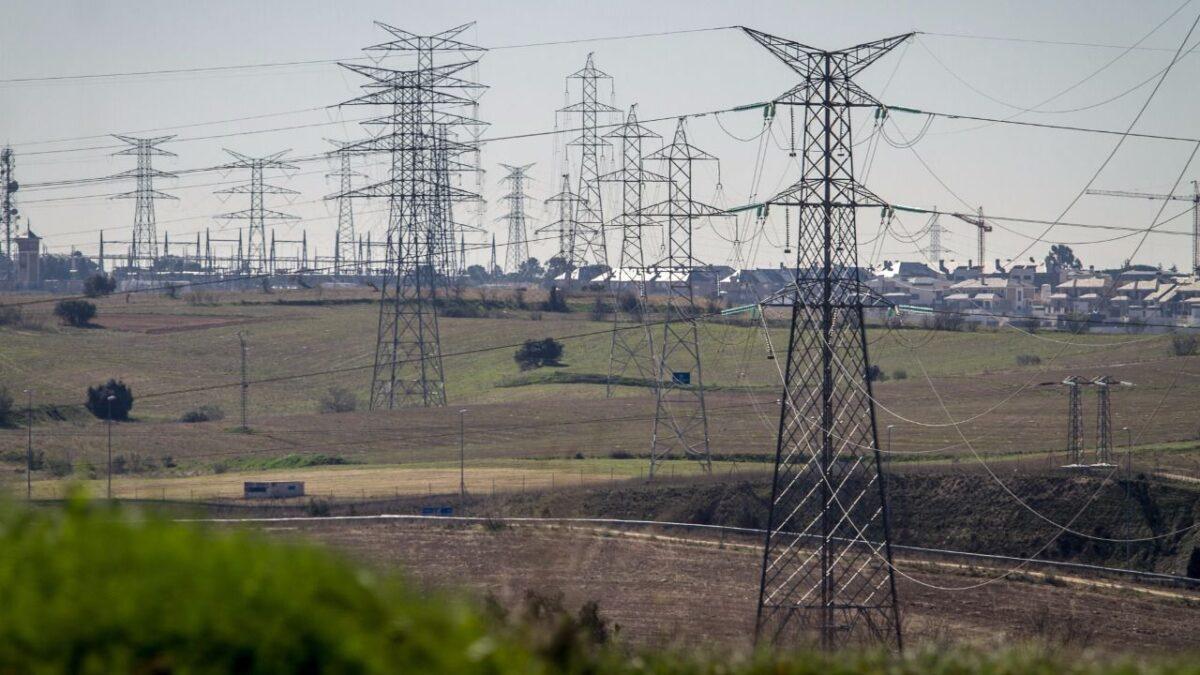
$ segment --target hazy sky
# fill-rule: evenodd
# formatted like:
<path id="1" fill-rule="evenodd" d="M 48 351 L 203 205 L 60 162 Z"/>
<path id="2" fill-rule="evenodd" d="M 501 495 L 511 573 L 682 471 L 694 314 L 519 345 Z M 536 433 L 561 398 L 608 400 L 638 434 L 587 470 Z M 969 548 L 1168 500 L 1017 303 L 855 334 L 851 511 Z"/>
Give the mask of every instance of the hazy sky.
<path id="1" fill-rule="evenodd" d="M 179 155 L 157 162 L 164 171 L 208 167 L 224 161 L 223 147 L 254 155 L 290 148 L 299 157 L 328 149 L 322 138 L 358 139 L 367 109 L 328 107 L 357 95 L 362 78 L 331 63 L 193 73 L 16 82 L 12 79 L 351 58 L 387 38 L 374 19 L 425 34 L 475 20 L 465 38 L 495 49 L 482 57 L 478 75 L 490 88 L 480 108 L 492 137 L 551 130 L 564 99 L 564 76 L 580 68 L 589 51 L 613 80 L 613 103 L 622 109 L 635 102 L 643 119 L 712 110 L 771 99 L 795 81 L 789 70 L 738 30 L 545 46 L 512 46 L 641 33 L 745 25 L 820 47 L 834 48 L 914 30 L 924 33 L 863 73 L 860 84 L 889 104 L 958 113 L 1008 117 L 1064 90 L 1099 69 L 1173 13 L 1183 0 L 1156 2 L 652 2 L 333 2 L 228 0 L 196 2 L 8 0 L 0 34 L 0 141 L 13 144 L 24 184 L 102 176 L 133 168 L 132 157 L 111 157 L 111 134 L 172 127 L 178 138 L 165 146 Z M 961 210 L 967 208 L 925 169 L 916 154 L 965 202 L 993 214 L 1052 219 L 1060 215 L 1112 150 L 1118 138 L 937 119 L 911 151 L 870 139 L 874 119 L 865 111 L 856 125 L 858 173 L 875 192 L 896 203 Z M 1188 3 L 1142 45 L 1045 107 L 1056 112 L 1019 114 L 1022 120 L 1124 129 L 1146 100 L 1154 82 L 1128 92 L 1166 66 L 1200 9 L 1200 3 Z M 95 250 L 99 228 L 113 238 L 127 238 L 134 204 L 105 197 L 132 186 L 98 183 L 20 192 L 21 208 L 54 251 Z M 691 142 L 719 156 L 724 206 L 749 202 L 758 138 L 763 126 L 760 111 L 690 120 Z M 181 200 L 158 203 L 159 230 L 178 242 L 200 230 L 237 227 L 211 217 L 246 205 L 211 193 L 242 178 L 211 171 L 158 182 Z M 503 243 L 500 163 L 534 163 L 531 213 L 546 223 L 541 201 L 559 188 L 552 138 L 491 142 L 483 151 L 489 226 Z M 1194 148 L 1186 143 L 1130 139 L 1094 183 L 1097 188 L 1168 191 Z M 303 193 L 291 202 L 272 200 L 267 205 L 304 218 L 278 228 L 281 239 L 305 230 L 322 255 L 330 253 L 335 211 L 319 199 L 335 187 L 325 178 L 328 162 L 304 162 L 296 175 L 270 178 Z M 1177 63 L 1135 130 L 1189 137 L 1200 137 L 1200 98 L 1194 93 L 1200 59 L 1192 53 Z M 1156 213 L 1158 202 L 1085 196 L 1066 214 L 1066 221 L 1147 227 Z M 1122 232 L 1058 227 L 1047 238 L 1072 243 L 1086 263 L 1120 264 L 1141 237 L 1098 243 Z M 768 143 L 758 200 L 787 185 L 797 175 L 786 154 L 787 116 L 781 112 Z M 727 263 L 735 221 L 727 219 L 698 227 L 696 254 L 707 262 Z M 1191 241 L 1182 235 L 1151 235 L 1137 257 L 1142 262 L 1188 265 Z M 1023 250 L 1043 226 L 1012 223 L 989 239 L 989 257 L 1010 258 Z M 902 234 L 860 248 L 860 261 L 921 257 Z M 782 222 L 773 222 L 753 248 L 755 265 L 776 265 L 783 259 Z M 973 257 L 973 227 L 943 219 L 945 247 Z M 695 176 L 697 196 L 715 201 L 716 167 L 706 167 Z M 382 232 L 381 204 L 358 203 L 359 225 Z M 870 242 L 881 225 L 877 210 L 863 210 L 859 218 L 859 241 Z M 900 114 L 894 119 L 908 136 L 918 133 L 925 119 Z M 1182 215 L 1161 229 L 1190 231 L 1190 215 Z M 898 227 L 921 230 L 926 217 L 906 215 Z M 531 247 L 544 260 L 554 249 L 549 240 Z M 1186 170 L 1179 192 L 1190 192 L 1195 167 Z M 1164 212 L 1169 217 L 1190 207 L 1173 201 Z M 669 138 L 673 121 L 652 125 Z M 1044 255 L 1047 244 L 1038 244 L 1027 255 Z M 1031 42 L 1095 43 L 1105 47 Z M 1199 29 L 1187 47 L 1200 43 Z"/>

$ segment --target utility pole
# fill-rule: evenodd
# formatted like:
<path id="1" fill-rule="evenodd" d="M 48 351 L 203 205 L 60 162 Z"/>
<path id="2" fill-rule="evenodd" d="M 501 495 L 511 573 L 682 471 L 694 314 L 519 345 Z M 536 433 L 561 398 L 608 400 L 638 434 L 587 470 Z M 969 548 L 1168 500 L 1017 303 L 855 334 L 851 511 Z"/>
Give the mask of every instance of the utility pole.
<path id="1" fill-rule="evenodd" d="M 823 650 L 834 651 L 859 640 L 902 647 L 902 635 L 896 595 L 883 469 L 881 465 L 857 258 L 856 208 L 888 205 L 854 178 L 851 109 L 878 108 L 881 104 L 856 83 L 853 77 L 909 38 L 910 33 L 835 51 L 823 50 L 746 28 L 748 34 L 800 76 L 800 82 L 767 105 L 794 105 L 804 109 L 800 179 L 766 202 L 797 208 L 795 284 L 791 291 L 791 321 L 770 505 L 764 543 L 756 624 L 756 640 L 783 646 L 814 639 Z"/>
<path id="2" fill-rule="evenodd" d="M 241 421 L 240 430 L 244 432 L 249 430 L 247 419 L 248 382 L 247 371 L 247 348 L 243 332 L 238 331 L 237 336 L 239 341 L 240 353 L 240 417 Z"/>
<path id="3" fill-rule="evenodd" d="M 611 224 L 621 230 L 621 246 L 617 272 L 625 278 L 616 280 L 623 283 L 632 280 L 637 304 L 632 319 L 644 325 L 642 331 L 625 330 L 621 325 L 621 302 L 615 302 L 614 306 L 606 396 L 611 398 L 614 392 L 614 383 L 632 369 L 643 379 L 653 376 L 655 368 L 648 362 L 654 358 L 653 341 L 650 328 L 645 321 L 647 288 L 646 277 L 648 272 L 644 255 L 643 230 L 651 225 L 643 210 L 644 184 L 649 181 L 664 182 L 666 177 L 645 171 L 643 167 L 643 141 L 661 137 L 638 122 L 635 105 L 631 106 L 624 124 L 604 136 L 622 141 L 622 164 L 620 170 L 602 177 L 603 181 L 620 183 L 622 190 L 622 210 Z M 620 284 L 613 284 L 614 296 Z"/>
<path id="4" fill-rule="evenodd" d="M 116 175 L 115 178 L 135 178 L 136 190 L 113 196 L 117 199 L 135 199 L 135 210 L 129 255 L 130 267 L 151 270 L 158 257 L 158 245 L 154 204 L 156 199 L 178 199 L 173 196 L 154 189 L 153 178 L 174 178 L 175 174 L 153 169 L 151 157 L 158 156 L 175 157 L 174 153 L 156 147 L 174 138 L 174 135 L 151 138 L 138 138 L 127 136 L 113 135 L 119 140 L 131 146 L 113 155 L 132 155 L 137 157 L 137 168 Z"/>
<path id="5" fill-rule="evenodd" d="M 1103 190 L 1087 190 L 1086 193 L 1090 195 L 1097 195 L 1158 200 L 1183 201 L 1192 203 L 1192 222 L 1193 226 L 1192 241 L 1192 272 L 1200 275 L 1200 180 L 1192 180 L 1193 195 L 1170 195 L 1125 191 Z"/>
<path id="6" fill-rule="evenodd" d="M 610 144 L 599 133 L 600 116 L 620 112 L 616 107 L 598 101 L 599 83 L 613 78 L 595 67 L 593 54 L 589 53 L 584 67 L 567 77 L 569 87 L 572 81 L 578 81 L 580 89 L 579 100 L 559 110 L 564 115 L 578 116 L 581 134 L 568 144 L 580 148 L 580 170 L 577 193 L 580 198 L 576 211 L 573 228 L 568 236 L 570 275 L 577 275 L 579 269 L 589 265 L 608 265 L 600 181 L 599 151 Z"/>
<path id="7" fill-rule="evenodd" d="M 716 161 L 715 157 L 688 142 L 684 118 L 679 118 L 672 142 L 647 158 L 667 164 L 668 197 L 665 201 L 646 207 L 642 214 L 666 218 L 666 257 L 653 267 L 667 276 L 668 295 L 661 342 L 658 346 L 655 383 L 656 413 L 652 429 L 649 478 L 654 479 L 659 464 L 676 452 L 700 462 L 705 473 L 711 472 L 711 458 L 702 371 L 693 278 L 698 266 L 693 253 L 692 238 L 695 220 L 724 214 L 723 211 L 693 199 L 693 168 L 697 162 Z"/>
<path id="8" fill-rule="evenodd" d="M 297 191 L 265 183 L 263 174 L 266 169 L 289 171 L 299 169 L 281 158 L 291 151 L 285 150 L 263 157 L 251 157 L 226 149 L 235 161 L 222 166 L 226 169 L 250 169 L 250 179 L 248 183 L 217 191 L 216 194 L 249 194 L 250 204 L 248 209 L 220 215 L 219 219 L 248 220 L 248 233 L 242 273 L 261 274 L 271 273 L 271 262 L 268 258 L 268 243 L 265 226 L 266 220 L 296 220 L 296 216 L 268 209 L 264 205 L 264 195 L 296 195 Z"/>
<path id="9" fill-rule="evenodd" d="M 1081 394 L 1081 387 L 1085 382 L 1081 377 L 1071 376 L 1063 380 L 1062 384 L 1068 387 L 1068 418 L 1067 441 L 1067 465 L 1072 466 L 1078 466 L 1082 465 L 1083 441 L 1083 432 Z"/>
<path id="10" fill-rule="evenodd" d="M 364 51 L 415 56 L 416 68 L 403 70 L 360 64 L 340 65 L 367 78 L 364 94 L 342 104 L 382 106 L 382 115 L 364 123 L 385 129 L 383 133 L 345 146 L 343 152 L 383 154 L 391 159 L 388 178 L 350 192 L 349 197 L 383 199 L 388 203 L 388 242 L 386 268 L 380 290 L 380 308 L 370 395 L 370 409 L 445 405 L 446 397 L 436 306 L 438 283 L 444 284 L 452 250 L 453 202 L 479 200 L 479 196 L 451 184 L 450 173 L 467 168 L 456 157 L 475 152 L 473 145 L 450 135 L 479 123 L 455 111 L 473 108 L 482 85 L 456 76 L 478 63 L 469 56 L 486 51 L 456 39 L 473 24 L 466 24 L 426 37 L 377 22 L 393 39 Z M 466 60 L 439 64 L 447 55 Z"/>
<path id="11" fill-rule="evenodd" d="M 106 494 L 109 501 L 113 499 L 112 485 L 112 404 L 116 397 L 111 393 L 106 396 L 107 408 L 107 487 Z"/>
<path id="12" fill-rule="evenodd" d="M 465 409 L 460 409 L 459 412 L 460 470 L 460 499 L 464 499 L 466 491 L 465 486 L 465 430 L 464 421 Z"/>
<path id="13" fill-rule="evenodd" d="M 530 197 L 525 192 L 525 183 L 529 178 L 528 171 L 535 165 L 531 163 L 523 166 L 501 164 L 508 172 L 503 181 L 509 185 L 509 192 L 502 198 L 509 204 L 509 212 L 498 219 L 507 222 L 508 245 L 506 251 L 505 272 L 516 273 L 519 269 L 530 257 L 528 242 L 527 217 L 525 203 Z"/>
<path id="14" fill-rule="evenodd" d="M 32 444 L 33 412 L 32 405 L 33 389 L 26 389 L 27 399 L 27 497 L 27 501 L 32 501 L 32 491 L 31 478 L 33 467 L 33 448 Z"/>

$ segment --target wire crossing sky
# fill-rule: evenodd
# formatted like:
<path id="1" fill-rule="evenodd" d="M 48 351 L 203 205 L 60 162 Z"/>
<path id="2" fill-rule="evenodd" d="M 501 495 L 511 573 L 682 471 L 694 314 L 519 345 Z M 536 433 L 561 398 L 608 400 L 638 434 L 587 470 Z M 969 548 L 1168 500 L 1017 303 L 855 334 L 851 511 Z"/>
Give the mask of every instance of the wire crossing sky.
<path id="1" fill-rule="evenodd" d="M 180 200 L 157 205 L 159 228 L 180 239 L 205 227 L 232 232 L 240 223 L 212 219 L 233 209 L 216 192 L 239 178 L 204 169 L 222 164 L 223 147 L 256 157 L 291 148 L 290 157 L 315 158 L 327 151 L 327 141 L 364 138 L 357 111 L 335 107 L 358 86 L 335 61 L 371 62 L 360 48 L 375 39 L 374 19 L 427 33 L 475 20 L 469 40 L 492 48 L 477 74 L 488 89 L 478 113 L 489 124 L 483 164 L 535 164 L 527 188 L 534 206 L 557 191 L 560 180 L 553 133 L 570 124 L 553 113 L 564 104 L 563 80 L 593 51 L 597 67 L 613 76 L 610 104 L 624 110 L 635 103 L 645 124 L 667 136 L 679 114 L 724 110 L 768 100 L 788 87 L 793 75 L 730 26 L 760 27 L 804 43 L 838 49 L 881 34 L 922 33 L 862 77 L 865 86 L 888 105 L 980 118 L 957 119 L 925 116 L 893 112 L 885 130 L 893 140 L 919 138 L 911 150 L 884 143 L 869 112 L 855 120 L 855 141 L 864 182 L 885 200 L 917 208 L 963 210 L 958 198 L 996 214 L 1018 218 L 992 234 L 987 248 L 1002 259 L 1018 255 L 1054 220 L 1103 163 L 1113 140 L 1051 127 L 1074 126 L 1121 131 L 1132 123 L 1200 11 L 1195 2 L 1016 2 L 988 6 L 951 2 L 870 2 L 822 7 L 785 2 L 715 3 L 454 2 L 356 3 L 352 10 L 324 3 L 279 1 L 180 3 L 13 0 L 0 27 L 0 139 L 17 151 L 18 204 L 53 252 L 96 251 L 99 230 L 124 239 L 133 223 L 132 204 L 108 198 L 133 186 L 97 179 L 135 168 L 128 158 L 113 157 L 112 133 L 178 134 L 156 168 L 181 174 L 160 184 Z M 788 155 L 789 129 L 783 113 L 766 129 L 761 107 L 691 120 L 689 136 L 722 160 L 719 169 L 700 169 L 692 181 L 698 199 L 733 206 L 760 200 L 793 181 L 799 169 Z M 1186 165 L 1192 146 L 1180 141 L 1131 136 L 1096 177 L 1093 188 L 1161 192 L 1200 177 L 1200 167 Z M 1191 93 L 1200 60 L 1194 34 L 1131 131 L 1144 135 L 1200 138 L 1199 100 Z M 320 254 L 332 255 L 337 205 L 326 202 L 332 163 L 311 159 L 279 183 L 301 193 L 282 207 L 301 219 L 277 225 L 280 238 L 306 232 Z M 782 220 L 755 227 L 751 215 L 706 223 L 695 232 L 696 257 L 715 264 L 729 261 L 735 227 L 751 266 L 776 266 L 785 259 Z M 1158 204 L 1084 196 L 1066 220 L 1134 231 L 1152 226 Z M 1086 265 L 1119 266 L 1137 238 L 1113 239 L 1113 231 L 1055 227 L 1046 239 L 1071 243 Z M 873 211 L 859 217 L 861 262 L 918 258 L 926 242 L 906 237 L 898 227 L 877 238 L 882 221 Z M 1185 267 L 1190 253 L 1174 233 L 1148 235 L 1136 262 Z M 948 219 L 942 239 L 947 258 L 971 258 L 974 228 Z M 504 212 L 503 188 L 493 175 L 484 181 L 489 223 Z M 358 203 L 357 229 L 382 232 L 382 209 Z M 530 253 L 544 260 L 555 252 L 554 241 L 530 242 Z M 382 167 L 367 157 L 354 170 L 376 175 Z M 602 170 L 615 170 L 620 153 L 610 148 Z M 648 256 L 662 246 L 661 234 L 646 241 Z M 1044 255 L 1048 244 L 1034 244 L 1022 257 Z M 530 215 L 543 223 L 555 218 L 538 207 Z M 484 264 L 486 252 L 471 248 L 472 263 Z M 614 184 L 604 198 L 615 205 L 620 196 Z M 1183 229 L 1185 217 L 1162 229 Z"/>

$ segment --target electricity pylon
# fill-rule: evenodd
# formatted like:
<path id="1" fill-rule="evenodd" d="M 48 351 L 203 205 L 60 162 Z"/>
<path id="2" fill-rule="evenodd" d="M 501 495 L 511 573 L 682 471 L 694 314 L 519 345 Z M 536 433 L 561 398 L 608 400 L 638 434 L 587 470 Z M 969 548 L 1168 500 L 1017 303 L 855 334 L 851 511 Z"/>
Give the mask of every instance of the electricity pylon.
<path id="1" fill-rule="evenodd" d="M 856 208 L 886 205 L 854 179 L 851 110 L 857 107 L 877 107 L 879 103 L 854 82 L 855 75 L 910 37 L 903 35 L 829 52 L 747 28 L 746 32 L 801 77 L 801 82 L 771 103 L 804 108 L 800 179 L 767 203 L 799 208 L 795 286 L 791 291 L 791 322 L 769 515 L 764 545 L 755 639 L 780 644 L 812 640 L 828 651 L 861 640 L 900 646 L 902 640 L 891 561 L 892 556 L 864 323 L 862 288 L 857 259 Z"/>
<path id="2" fill-rule="evenodd" d="M 19 212 L 15 202 L 15 194 L 19 188 L 19 184 L 15 177 L 15 156 L 13 150 L 9 147 L 4 147 L 0 152 L 0 224 L 3 230 L 3 249 L 0 253 L 10 259 L 15 260 L 12 249 L 12 242 L 16 218 Z M 103 269 L 103 259 L 100 263 Z"/>
<path id="3" fill-rule="evenodd" d="M 603 181 L 620 183 L 622 190 L 622 210 L 610 225 L 621 231 L 621 246 L 617 272 L 632 281 L 636 306 L 631 318 L 644 326 L 644 330 L 630 330 L 622 326 L 621 301 L 614 305 L 606 397 L 613 396 L 613 384 L 632 369 L 641 380 L 651 376 L 655 369 L 648 363 L 654 353 L 651 331 L 645 321 L 647 288 L 643 238 L 643 229 L 650 226 L 643 208 L 644 186 L 649 181 L 665 181 L 665 177 L 645 171 L 643 164 L 643 141 L 661 137 L 637 121 L 636 104 L 630 107 L 625 123 L 606 134 L 605 138 L 620 139 L 622 143 L 622 165 L 620 169 L 603 177 Z"/>
<path id="4" fill-rule="evenodd" d="M 226 169 L 250 169 L 250 182 L 219 191 L 215 194 L 247 194 L 250 198 L 250 205 L 248 209 L 220 215 L 218 219 L 248 220 L 246 252 L 243 259 L 243 273 L 263 274 L 271 272 L 268 261 L 268 246 L 265 227 L 266 220 L 295 220 L 296 216 L 265 208 L 264 194 L 292 195 L 299 194 L 294 190 L 264 183 L 264 173 L 265 169 L 286 170 L 299 170 L 296 166 L 281 159 L 289 150 L 281 151 L 265 157 L 251 157 L 225 149 L 236 160 L 222 167 Z"/>
<path id="5" fill-rule="evenodd" d="M 1061 383 L 1068 388 L 1068 417 L 1067 440 L 1067 466 L 1082 466 L 1083 459 L 1082 455 L 1084 446 L 1082 417 L 1081 388 L 1086 382 L 1078 376 L 1069 376 Z"/>
<path id="6" fill-rule="evenodd" d="M 1095 379 L 1090 383 L 1096 387 L 1098 396 L 1097 417 L 1097 435 L 1096 460 L 1099 465 L 1114 465 L 1111 406 L 1111 391 L 1114 386 L 1132 386 L 1132 383 L 1125 381 L 1117 381 L 1110 376 L 1105 375 Z"/>
<path id="7" fill-rule="evenodd" d="M 129 246 L 129 267 L 151 269 L 158 257 L 158 244 L 154 203 L 155 199 L 177 199 L 177 197 L 154 189 L 153 178 L 174 178 L 175 174 L 154 169 L 152 165 L 152 157 L 157 156 L 175 157 L 175 153 L 156 147 L 174 138 L 174 135 L 151 138 L 140 138 L 118 135 L 113 137 L 131 146 L 114 154 L 114 156 L 137 156 L 137 167 L 113 176 L 121 178 L 134 178 L 136 182 L 135 190 L 115 195 L 113 199 L 135 199 L 134 221 Z"/>
<path id="8" fill-rule="evenodd" d="M 527 218 L 525 203 L 530 197 L 525 192 L 525 181 L 529 179 L 528 172 L 535 164 L 531 163 L 523 166 L 501 164 L 508 172 L 503 181 L 509 185 L 509 192 L 502 198 L 508 203 L 509 209 L 508 213 L 498 219 L 506 222 L 508 241 L 505 258 L 505 271 L 515 274 L 529 258 Z"/>
<path id="9" fill-rule="evenodd" d="M 688 143 L 685 120 L 680 117 L 671 143 L 648 156 L 648 160 L 660 161 L 667 165 L 668 199 L 641 210 L 643 215 L 665 218 L 666 258 L 653 266 L 657 273 L 665 276 L 668 290 L 661 342 L 657 347 L 656 377 L 655 381 L 656 413 L 652 431 L 649 477 L 654 478 L 660 463 L 675 453 L 699 461 L 706 472 L 711 471 L 711 460 L 701 364 L 697 317 L 692 276 L 697 267 L 692 245 L 694 222 L 702 218 L 723 215 L 723 211 L 694 199 L 692 185 L 693 165 L 698 162 L 716 161 L 716 157 Z"/>
<path id="10" fill-rule="evenodd" d="M 356 246 L 357 242 L 355 231 L 353 205 L 349 195 L 353 189 L 353 179 L 367 176 L 352 169 L 350 154 L 339 152 L 349 143 L 342 141 L 325 139 L 337 148 L 332 154 L 336 155 L 340 165 L 337 171 L 326 176 L 339 179 L 339 191 L 325 198 L 337 200 L 338 217 L 335 235 L 334 258 L 334 275 L 361 274 Z"/>
<path id="11" fill-rule="evenodd" d="M 352 191 L 349 197 L 387 199 L 388 209 L 387 259 L 380 295 L 380 309 L 370 395 L 370 409 L 445 405 L 446 397 L 436 307 L 437 284 L 443 283 L 449 253 L 452 249 L 453 202 L 478 200 L 478 196 L 451 184 L 450 173 L 462 165 L 455 158 L 474 151 L 474 147 L 453 137 L 456 130 L 473 126 L 476 121 L 455 111 L 473 108 L 482 85 L 458 76 L 478 62 L 468 56 L 485 50 L 456 39 L 472 25 L 466 24 L 434 35 L 422 36 L 377 22 L 394 40 L 366 48 L 366 52 L 407 53 L 416 56 L 416 68 L 404 70 L 357 64 L 340 65 L 368 78 L 366 93 L 343 104 L 381 106 L 384 114 L 364 123 L 384 127 L 382 133 L 344 147 L 342 152 L 385 153 L 391 162 L 387 179 Z M 438 64 L 448 55 L 466 60 Z"/>
<path id="12" fill-rule="evenodd" d="M 576 215 L 581 199 L 577 194 L 571 191 L 569 174 L 563 173 L 560 192 L 546 199 L 543 203 L 558 205 L 558 216 L 556 220 L 536 230 L 537 233 L 554 232 L 558 234 L 558 250 L 557 257 L 569 266 L 571 259 L 571 237 L 576 228 Z M 568 282 L 571 277 L 568 273 Z"/>
<path id="13" fill-rule="evenodd" d="M 595 68 L 593 54 L 589 53 L 584 67 L 567 77 L 568 83 L 573 80 L 580 82 L 580 99 L 557 112 L 579 117 L 580 135 L 568 144 L 580 148 L 580 169 L 577 192 L 579 201 L 575 209 L 574 227 L 568 234 L 568 247 L 571 276 L 575 276 L 580 268 L 590 265 L 607 265 L 608 261 L 600 181 L 599 151 L 610 144 L 599 133 L 600 116 L 604 114 L 619 113 L 619 109 L 598 101 L 599 81 L 611 80 L 611 76 Z"/>

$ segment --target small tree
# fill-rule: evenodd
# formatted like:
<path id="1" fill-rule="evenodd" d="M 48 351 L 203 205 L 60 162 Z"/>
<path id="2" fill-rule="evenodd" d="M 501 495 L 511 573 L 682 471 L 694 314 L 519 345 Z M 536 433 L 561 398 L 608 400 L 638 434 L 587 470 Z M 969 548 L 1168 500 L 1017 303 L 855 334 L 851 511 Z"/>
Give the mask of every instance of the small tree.
<path id="1" fill-rule="evenodd" d="M 1200 339 L 1196 335 L 1188 334 L 1177 334 L 1172 337 L 1171 352 L 1176 356 L 1189 356 L 1196 355 L 1200 348 Z"/>
<path id="2" fill-rule="evenodd" d="M 565 293 L 559 290 L 557 286 L 552 286 L 549 292 L 549 296 L 547 300 L 543 305 L 544 311 L 563 313 L 569 312 L 570 310 L 565 298 Z"/>
<path id="3" fill-rule="evenodd" d="M 564 346 L 558 341 L 552 338 L 546 338 L 542 340 L 527 340 L 517 351 L 514 355 L 514 359 L 522 371 L 538 368 L 549 365 L 560 365 L 560 360 L 565 350 Z"/>
<path id="4" fill-rule="evenodd" d="M 354 393 L 343 387 L 330 387 L 321 398 L 319 404 L 319 412 L 324 413 L 336 413 L 353 412 L 357 407 L 357 397 Z"/>
<path id="5" fill-rule="evenodd" d="M 108 295 L 115 291 L 117 283 L 115 278 L 102 272 L 98 272 L 89 276 L 84 283 L 84 292 L 86 296 L 93 298 Z"/>
<path id="6" fill-rule="evenodd" d="M 108 419 L 111 413 L 111 419 L 119 421 L 127 420 L 134 403 L 134 398 L 131 389 L 121 381 L 110 378 L 107 383 L 87 388 L 86 408 L 96 417 L 100 419 Z M 110 396 L 114 399 L 110 403 L 109 399 Z"/>
<path id="7" fill-rule="evenodd" d="M 64 325 L 79 327 L 87 326 L 97 313 L 96 306 L 90 302 L 82 300 L 62 300 L 56 304 L 54 312 Z"/>

